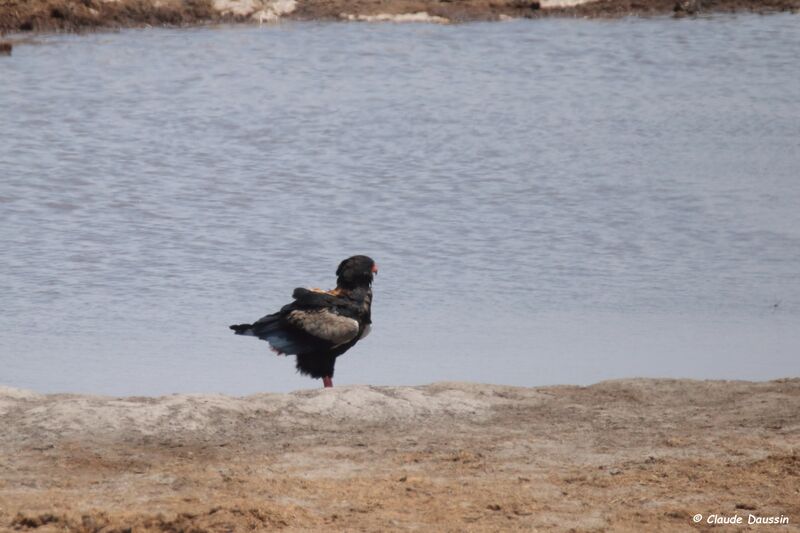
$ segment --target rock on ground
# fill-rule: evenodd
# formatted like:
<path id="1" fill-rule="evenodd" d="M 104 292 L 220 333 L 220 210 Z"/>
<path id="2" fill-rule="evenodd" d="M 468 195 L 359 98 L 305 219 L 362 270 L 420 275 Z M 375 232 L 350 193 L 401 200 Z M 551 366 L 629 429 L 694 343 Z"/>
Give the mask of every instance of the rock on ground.
<path id="1" fill-rule="evenodd" d="M 45 531 L 242 531 L 287 530 L 381 531 L 394 530 L 447 531 L 567 530 L 584 531 L 689 531 L 693 514 L 788 516 L 795 531 L 800 523 L 800 378 L 761 383 L 638 379 L 606 382 L 587 387 L 568 386 L 527 388 L 443 382 L 421 387 L 349 387 L 237 398 L 218 395 L 177 395 L 158 398 L 115 398 L 78 395 L 44 395 L 0 387 L 0 530 Z"/>

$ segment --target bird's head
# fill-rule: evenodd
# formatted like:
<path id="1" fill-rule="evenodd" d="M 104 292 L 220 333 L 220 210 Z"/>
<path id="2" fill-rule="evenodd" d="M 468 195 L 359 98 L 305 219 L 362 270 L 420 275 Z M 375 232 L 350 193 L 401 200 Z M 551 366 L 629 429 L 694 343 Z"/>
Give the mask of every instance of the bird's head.
<path id="1" fill-rule="evenodd" d="M 337 286 L 348 289 L 357 287 L 370 286 L 374 276 L 379 272 L 376 263 L 369 257 L 362 255 L 355 255 L 341 262 L 336 272 L 337 278 Z"/>

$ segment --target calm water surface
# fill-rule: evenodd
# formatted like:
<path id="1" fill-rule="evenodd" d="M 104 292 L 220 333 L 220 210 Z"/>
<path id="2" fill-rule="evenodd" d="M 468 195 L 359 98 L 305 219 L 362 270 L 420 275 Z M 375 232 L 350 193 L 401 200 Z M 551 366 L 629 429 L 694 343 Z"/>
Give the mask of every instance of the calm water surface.
<path id="1" fill-rule="evenodd" d="M 458 25 L 288 24 L 272 27 L 126 31 L 114 34 L 42 37 L 42 45 L 20 46 L 0 62 L 0 384 L 41 390 L 125 394 L 213 391 L 238 394 L 315 387 L 319 384 L 295 374 L 292 362 L 271 355 L 265 343 L 233 336 L 226 325 L 255 319 L 287 302 L 294 286 L 333 286 L 336 263 L 357 252 L 378 260 L 373 334 L 338 361 L 336 383 L 420 384 L 438 380 L 466 380 L 523 385 L 590 382 L 632 376 L 757 379 L 800 375 L 800 18 L 790 16 L 717 16 L 706 20 L 545 21 Z"/>

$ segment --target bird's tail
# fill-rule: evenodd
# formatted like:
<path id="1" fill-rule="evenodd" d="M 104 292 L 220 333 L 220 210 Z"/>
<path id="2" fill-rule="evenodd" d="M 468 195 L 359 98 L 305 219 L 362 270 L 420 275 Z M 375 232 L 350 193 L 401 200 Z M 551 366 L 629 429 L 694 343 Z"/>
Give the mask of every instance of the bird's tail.
<path id="1" fill-rule="evenodd" d="M 237 325 L 230 325 L 229 328 L 234 331 L 238 335 L 253 335 L 253 324 L 239 324 Z"/>

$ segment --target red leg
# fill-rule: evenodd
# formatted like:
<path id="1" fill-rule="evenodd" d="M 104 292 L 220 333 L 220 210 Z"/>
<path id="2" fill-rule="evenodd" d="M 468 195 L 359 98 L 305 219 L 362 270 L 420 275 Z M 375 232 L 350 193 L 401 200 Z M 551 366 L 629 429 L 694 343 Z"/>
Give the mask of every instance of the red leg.
<path id="1" fill-rule="evenodd" d="M 323 382 L 324 388 L 332 388 L 333 386 L 332 378 L 330 376 L 326 376 L 322 378 Z"/>

